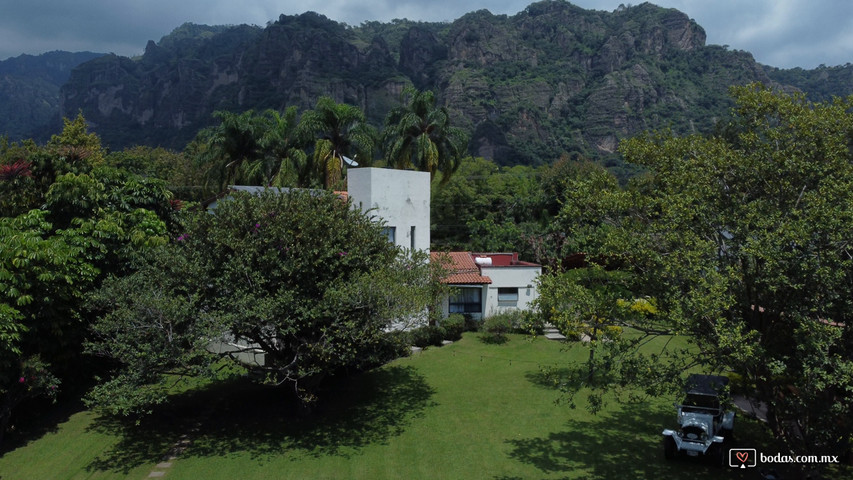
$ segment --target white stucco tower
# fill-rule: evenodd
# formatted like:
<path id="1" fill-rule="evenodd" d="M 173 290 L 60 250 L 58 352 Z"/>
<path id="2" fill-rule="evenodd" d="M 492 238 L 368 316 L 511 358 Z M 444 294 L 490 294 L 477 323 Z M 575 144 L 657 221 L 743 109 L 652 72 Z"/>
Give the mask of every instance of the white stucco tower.
<path id="1" fill-rule="evenodd" d="M 389 240 L 401 247 L 429 252 L 430 244 L 430 172 L 376 168 L 351 168 L 347 170 L 348 195 L 355 206 L 384 221 Z"/>

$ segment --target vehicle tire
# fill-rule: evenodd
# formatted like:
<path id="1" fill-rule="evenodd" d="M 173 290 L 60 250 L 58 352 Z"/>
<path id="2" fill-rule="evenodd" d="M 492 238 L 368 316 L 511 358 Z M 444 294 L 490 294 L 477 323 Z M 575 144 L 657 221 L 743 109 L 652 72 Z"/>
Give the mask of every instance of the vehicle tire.
<path id="1" fill-rule="evenodd" d="M 715 444 L 711 447 L 711 451 L 709 451 L 711 463 L 716 467 L 721 468 L 725 465 L 726 458 L 725 457 L 726 450 L 722 444 Z"/>
<path id="2" fill-rule="evenodd" d="M 676 444 L 674 440 L 671 436 L 665 436 L 663 440 L 664 459 L 669 460 L 674 459 L 677 453 L 677 448 Z"/>

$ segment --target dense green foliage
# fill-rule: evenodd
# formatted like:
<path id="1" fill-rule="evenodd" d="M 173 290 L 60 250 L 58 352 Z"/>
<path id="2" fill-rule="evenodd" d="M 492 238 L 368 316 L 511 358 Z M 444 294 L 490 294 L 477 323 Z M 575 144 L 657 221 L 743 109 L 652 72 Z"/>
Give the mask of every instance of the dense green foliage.
<path id="1" fill-rule="evenodd" d="M 372 162 L 378 134 L 372 126 L 368 125 L 363 111 L 355 106 L 336 103 L 331 97 L 321 97 L 313 110 L 306 111 L 300 119 L 300 127 L 308 137 L 316 139 L 313 152 L 313 162 L 316 173 L 322 180 L 322 184 L 325 188 L 340 187 L 344 169 L 345 157 L 356 161 L 362 166 L 370 166 Z"/>
<path id="2" fill-rule="evenodd" d="M 59 380 L 48 362 L 58 362 L 55 368 L 62 368 L 62 363 L 73 360 L 85 328 L 81 325 L 76 308 L 98 271 L 83 258 L 85 240 L 76 232 L 60 232 L 52 234 L 51 226 L 45 219 L 47 211 L 34 210 L 14 218 L 0 217 L 0 338 L 0 442 L 11 418 L 13 409 L 26 400 L 42 395 L 55 396 Z"/>
<path id="3" fill-rule="evenodd" d="M 128 277 L 108 280 L 95 298 L 93 307 L 101 313 L 89 351 L 117 360 L 120 366 L 114 379 L 91 392 L 90 401 L 119 413 L 133 413 L 165 399 L 172 373 L 196 374 L 210 369 L 215 358 L 226 356 L 242 362 L 265 383 L 286 384 L 306 405 L 312 402 L 325 376 L 376 366 L 400 354 L 397 345 L 386 336 L 385 329 L 401 321 L 420 323 L 430 302 L 430 269 L 418 253 L 403 254 L 381 234 L 382 226 L 330 193 L 293 192 L 286 194 L 268 191 L 259 196 L 241 195 L 218 202 L 214 215 L 201 211 L 187 217 L 184 231 L 160 255 Z M 258 348 L 264 353 L 252 359 L 245 358 Z"/>
<path id="4" fill-rule="evenodd" d="M 312 186 L 316 175 L 308 159 L 307 153 L 301 149 L 306 143 L 305 136 L 298 129 L 296 108 L 291 107 L 280 113 L 269 109 L 257 115 L 252 109 L 239 114 L 219 110 L 214 114 L 220 121 L 219 125 L 200 131 L 194 142 L 203 148 L 196 157 L 196 164 L 206 167 L 207 186 L 217 191 L 234 184 L 288 186 Z"/>
<path id="5" fill-rule="evenodd" d="M 219 125 L 201 131 L 185 153 L 195 158 L 196 165 L 207 170 L 206 187 L 218 191 L 232 184 L 335 189 L 345 189 L 345 171 L 348 166 L 370 167 L 374 162 L 375 151 L 383 147 L 386 162 L 399 168 L 412 168 L 433 173 L 442 172 L 442 181 L 448 180 L 458 166 L 464 153 L 465 137 L 458 128 L 452 126 L 445 109 L 435 108 L 433 92 L 406 89 L 410 104 L 401 106 L 391 112 L 386 120 L 386 128 L 381 135 L 367 123 L 363 111 L 351 105 L 337 103 L 329 97 L 321 97 L 314 108 L 299 113 L 295 107 L 289 107 L 282 113 L 272 110 L 256 113 L 252 109 L 239 114 L 218 110 L 214 115 L 221 120 Z"/>
<path id="6" fill-rule="evenodd" d="M 445 184 L 434 183 L 432 192 L 431 231 L 433 248 L 437 250 L 510 251 L 519 252 L 521 258 L 551 266 L 561 263 L 561 258 L 580 250 L 568 250 L 563 245 L 570 241 L 562 227 L 554 222 L 564 197 L 575 192 L 567 183 L 594 166 L 587 162 L 571 160 L 565 157 L 549 166 L 534 167 L 524 166 L 500 167 L 485 158 L 465 158 L 454 176 Z"/>
<path id="7" fill-rule="evenodd" d="M 386 162 L 398 168 L 414 168 L 421 171 L 429 171 L 433 179 L 438 172 L 442 173 L 441 182 L 446 183 L 458 168 L 466 149 L 468 139 L 462 130 L 452 126 L 447 108 L 436 106 L 436 98 L 432 91 L 421 92 L 412 88 L 404 91 L 403 96 L 404 100 L 403 105 L 392 110 L 387 116 L 383 133 Z"/>
<path id="8" fill-rule="evenodd" d="M 609 312 L 606 324 L 636 327 L 651 335 L 677 333 L 690 335 L 699 351 L 671 352 L 666 362 L 657 357 L 629 355 L 631 341 L 605 342 L 598 367 L 609 372 L 598 388 L 639 383 L 653 393 L 680 377 L 677 373 L 692 366 L 736 375 L 738 391 L 768 405 L 770 426 L 793 450 L 843 452 L 850 448 L 853 371 L 850 337 L 853 314 L 853 260 L 849 242 L 853 235 L 853 170 L 850 137 L 853 126 L 853 98 L 812 105 L 801 95 L 786 95 L 755 85 L 732 90 L 737 107 L 733 124 L 721 136 L 675 136 L 670 133 L 649 134 L 624 142 L 621 149 L 627 160 L 645 166 L 649 173 L 622 190 L 612 181 L 566 201 L 560 219 L 567 231 L 578 230 L 589 253 L 600 256 L 599 262 L 632 275 L 630 286 L 635 296 L 650 296 L 657 311 L 654 315 L 625 316 Z M 579 182 L 579 187 L 600 183 L 595 175 Z"/>
<path id="9" fill-rule="evenodd" d="M 107 274 L 120 274 L 126 271 L 131 261 L 144 255 L 149 248 L 165 243 L 172 210 L 169 193 L 161 181 L 142 177 L 105 165 L 105 154 L 96 135 L 88 133 L 84 119 L 79 115 L 75 120 L 66 120 L 64 132 L 55 136 L 43 148 L 31 143 L 5 145 L 0 160 L 0 188 L 3 210 L 0 219 L 0 438 L 6 430 L 15 408 L 23 402 L 40 396 L 55 397 L 60 383 L 72 384 L 90 381 L 94 369 L 84 367 L 82 344 L 88 333 L 90 318 L 83 307 L 84 300 Z"/>

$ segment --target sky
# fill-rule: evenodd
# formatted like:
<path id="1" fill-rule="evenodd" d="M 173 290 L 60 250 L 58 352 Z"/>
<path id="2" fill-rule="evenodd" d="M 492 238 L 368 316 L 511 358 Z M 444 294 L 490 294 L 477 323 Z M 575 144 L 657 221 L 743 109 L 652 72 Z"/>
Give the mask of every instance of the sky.
<path id="1" fill-rule="evenodd" d="M 293 15 L 309 11 L 315 11 L 337 21 L 356 26 L 367 20 L 389 21 L 395 18 L 426 21 L 451 21 L 469 12 L 486 9 L 495 14 L 513 15 L 523 10 L 533 0 L 299 0 L 18 0 L 0 0 L 0 60 L 26 53 L 34 55 L 54 50 L 102 52 L 128 56 L 141 55 L 148 40 L 157 41 L 185 22 L 210 25 L 245 24 L 264 26 L 282 14 Z M 727 45 L 732 49 L 749 51 L 759 63 L 782 68 L 832 66 L 853 63 L 853 3 L 849 0 L 659 0 L 651 3 L 683 11 L 705 29 L 708 44 Z M 621 4 L 640 4 L 616 0 L 573 0 L 574 4 L 587 9 L 613 11 Z"/>

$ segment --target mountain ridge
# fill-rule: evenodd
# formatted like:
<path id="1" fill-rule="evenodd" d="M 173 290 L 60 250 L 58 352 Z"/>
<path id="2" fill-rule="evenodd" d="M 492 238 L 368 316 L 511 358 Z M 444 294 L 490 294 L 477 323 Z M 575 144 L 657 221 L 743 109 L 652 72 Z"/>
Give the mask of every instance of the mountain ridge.
<path id="1" fill-rule="evenodd" d="M 41 131 L 48 125 L 59 121 L 60 100 L 59 96 L 60 88 L 69 78 L 74 67 L 104 54 L 89 52 L 75 52 L 54 51 L 35 56 L 26 54 L 0 61 L 0 135 L 6 135 L 14 140 L 29 137 L 40 137 L 44 135 Z"/>
<path id="2" fill-rule="evenodd" d="M 60 92 L 60 112 L 67 117 L 81 110 L 105 144 L 118 149 L 135 143 L 182 149 L 198 130 L 213 123 L 212 112 L 221 109 L 237 111 L 293 106 L 310 109 L 321 94 L 362 108 L 370 121 L 378 126 L 407 84 L 436 91 L 440 103 L 448 108 L 455 123 L 471 133 L 470 154 L 493 159 L 500 164 L 534 164 L 552 161 L 563 154 L 581 155 L 612 163 L 618 140 L 648 129 L 670 128 L 678 133 L 708 132 L 729 110 L 728 86 L 758 81 L 788 90 L 812 88 L 825 98 L 853 93 L 853 65 L 818 70 L 777 69 L 758 64 L 750 53 L 707 44 L 704 29 L 682 12 L 646 3 L 609 12 L 586 10 L 561 0 L 535 2 L 516 15 L 494 15 L 486 9 L 469 13 L 449 23 L 409 21 L 367 22 L 358 27 L 350 27 L 313 12 L 289 16 L 284 14 L 264 28 L 252 26 L 208 26 L 184 24 L 157 42 L 149 41 L 142 56 L 132 59 L 109 54 L 78 66 Z"/>

